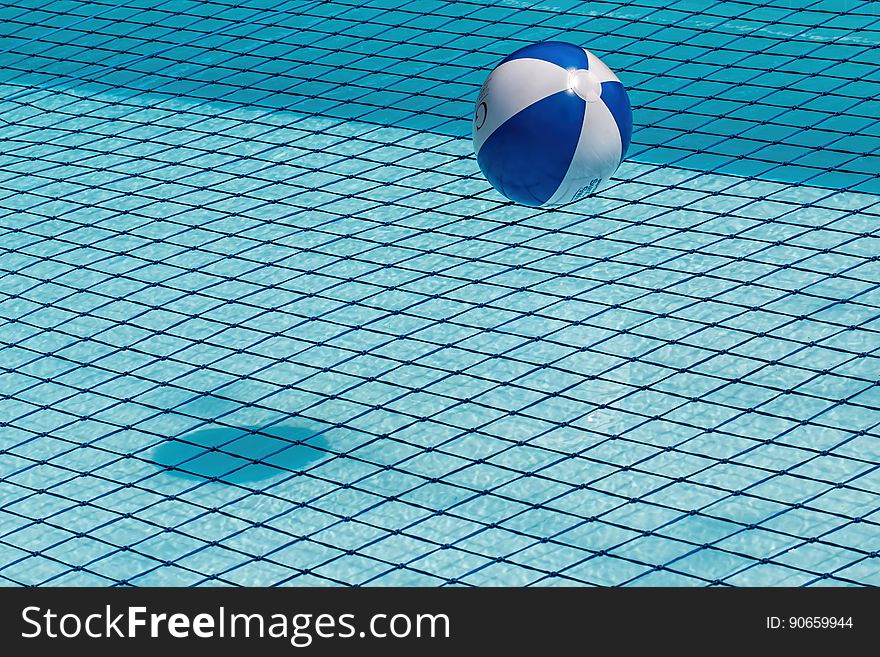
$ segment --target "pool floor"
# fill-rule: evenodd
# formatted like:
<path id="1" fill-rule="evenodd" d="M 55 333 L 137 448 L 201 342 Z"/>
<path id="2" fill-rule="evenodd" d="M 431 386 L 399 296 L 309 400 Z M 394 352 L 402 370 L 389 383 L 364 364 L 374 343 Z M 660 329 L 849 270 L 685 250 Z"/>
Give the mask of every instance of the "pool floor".
<path id="1" fill-rule="evenodd" d="M 16 0 L 0 10 L 0 582 L 6 585 L 636 585 L 641 586 L 880 585 L 880 380 L 880 276 L 877 53 L 880 18 L 868 2 L 697 3 L 443 2 L 237 2 L 40 3 Z M 585 201 L 548 211 L 509 204 L 481 177 L 470 143 L 471 104 L 489 69 L 516 47 L 545 39 L 571 40 L 600 54 L 630 88 L 635 122 L 632 151 L 611 182 Z"/>

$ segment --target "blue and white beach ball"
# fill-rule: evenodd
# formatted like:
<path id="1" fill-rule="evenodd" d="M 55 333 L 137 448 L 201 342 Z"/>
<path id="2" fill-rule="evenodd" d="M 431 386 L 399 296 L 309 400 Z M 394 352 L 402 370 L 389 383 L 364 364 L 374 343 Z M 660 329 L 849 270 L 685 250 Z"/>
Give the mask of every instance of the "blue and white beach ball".
<path id="1" fill-rule="evenodd" d="M 616 171 L 628 148 L 632 129 L 631 106 L 625 89 L 615 74 L 592 53 L 577 46 L 560 42 L 545 42 L 524 47 L 507 57 L 490 74 L 480 91 L 473 122 L 474 147 L 479 166 L 490 183 L 504 196 L 516 202 L 532 206 L 564 205 L 592 193 Z"/>

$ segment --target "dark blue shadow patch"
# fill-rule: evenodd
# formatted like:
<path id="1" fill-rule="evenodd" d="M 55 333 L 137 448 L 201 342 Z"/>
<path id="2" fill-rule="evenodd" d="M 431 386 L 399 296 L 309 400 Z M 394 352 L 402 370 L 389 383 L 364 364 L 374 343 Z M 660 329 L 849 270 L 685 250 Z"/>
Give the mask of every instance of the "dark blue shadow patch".
<path id="1" fill-rule="evenodd" d="M 291 475 L 328 456 L 327 440 L 320 433 L 303 427 L 275 426 L 264 428 L 247 428 L 215 427 L 198 430 L 180 437 L 167 440 L 153 449 L 152 460 L 173 475 L 191 479 L 216 479 L 222 482 L 237 484 L 257 481 L 280 475 Z"/>

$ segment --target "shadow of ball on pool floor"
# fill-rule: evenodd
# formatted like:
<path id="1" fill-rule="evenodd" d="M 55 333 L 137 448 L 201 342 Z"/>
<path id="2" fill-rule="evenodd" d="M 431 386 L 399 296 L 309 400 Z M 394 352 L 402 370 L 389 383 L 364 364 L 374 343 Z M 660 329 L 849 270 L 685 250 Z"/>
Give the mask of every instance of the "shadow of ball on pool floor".
<path id="1" fill-rule="evenodd" d="M 250 483 L 282 475 L 291 476 L 329 456 L 327 441 L 319 430 L 302 427 L 274 426 L 270 427 L 216 427 L 201 429 L 161 443 L 152 451 L 152 460 L 171 475 L 194 480 L 213 480 L 235 484 Z"/>

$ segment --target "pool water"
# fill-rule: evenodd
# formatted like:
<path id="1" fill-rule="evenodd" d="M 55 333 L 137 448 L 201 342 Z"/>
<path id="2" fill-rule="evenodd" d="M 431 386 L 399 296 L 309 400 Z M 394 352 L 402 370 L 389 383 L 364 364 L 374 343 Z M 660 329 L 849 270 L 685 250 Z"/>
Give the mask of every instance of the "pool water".
<path id="1" fill-rule="evenodd" d="M 15 0 L 0 9 L 0 582 L 8 585 L 878 585 L 880 504 L 880 286 L 879 17 L 871 3 L 839 2 L 444 2 L 220 2 L 41 3 Z M 611 182 L 586 201 L 550 211 L 511 205 L 479 173 L 469 140 L 472 103 L 486 74 L 505 55 L 531 41 L 562 39 L 588 47 L 614 68 L 631 91 L 635 129 L 630 154 Z"/>

